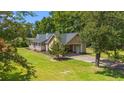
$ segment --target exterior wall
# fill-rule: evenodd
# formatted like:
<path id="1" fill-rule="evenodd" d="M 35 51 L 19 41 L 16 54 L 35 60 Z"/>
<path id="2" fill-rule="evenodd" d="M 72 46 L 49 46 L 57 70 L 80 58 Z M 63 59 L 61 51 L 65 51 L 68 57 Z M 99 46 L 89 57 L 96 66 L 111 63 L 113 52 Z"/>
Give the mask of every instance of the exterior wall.
<path id="1" fill-rule="evenodd" d="M 56 41 L 56 39 L 53 35 L 53 37 L 50 41 L 48 45 L 48 49 L 50 49 L 55 41 Z"/>
<path id="2" fill-rule="evenodd" d="M 35 49 L 37 51 L 41 51 L 41 46 L 36 46 Z"/>
<path id="3" fill-rule="evenodd" d="M 33 44 L 32 42 L 29 46 L 29 49 L 34 50 L 35 50 L 34 42 Z"/>
<path id="4" fill-rule="evenodd" d="M 45 51 L 46 49 L 45 45 L 41 45 L 41 51 Z"/>
<path id="5" fill-rule="evenodd" d="M 41 45 L 40 43 L 35 44 L 37 43 L 32 43 L 29 45 L 29 49 L 39 51 L 44 51 L 45 49 L 45 45 Z"/>
<path id="6" fill-rule="evenodd" d="M 35 50 L 38 51 L 45 51 L 46 49 L 45 45 L 43 45 L 39 43 L 38 42 L 35 46 Z"/>

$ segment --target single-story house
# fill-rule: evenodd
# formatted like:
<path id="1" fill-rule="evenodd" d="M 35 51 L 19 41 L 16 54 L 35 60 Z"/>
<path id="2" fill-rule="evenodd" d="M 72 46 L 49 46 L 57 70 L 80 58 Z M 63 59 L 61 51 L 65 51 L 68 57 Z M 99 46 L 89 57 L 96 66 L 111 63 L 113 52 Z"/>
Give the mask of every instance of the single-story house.
<path id="1" fill-rule="evenodd" d="M 50 48 L 55 40 L 55 34 L 53 33 L 47 33 L 45 34 L 36 34 L 38 35 L 34 38 L 30 38 L 28 39 L 29 41 L 29 49 L 39 51 L 45 51 L 47 52 Z M 60 38 L 62 43 L 67 46 L 68 46 L 68 50 L 69 52 L 73 52 L 78 54 L 81 53 L 85 53 L 86 51 L 86 46 L 83 42 L 82 44 L 80 37 L 78 33 L 63 33 L 65 34 L 60 34 Z"/>

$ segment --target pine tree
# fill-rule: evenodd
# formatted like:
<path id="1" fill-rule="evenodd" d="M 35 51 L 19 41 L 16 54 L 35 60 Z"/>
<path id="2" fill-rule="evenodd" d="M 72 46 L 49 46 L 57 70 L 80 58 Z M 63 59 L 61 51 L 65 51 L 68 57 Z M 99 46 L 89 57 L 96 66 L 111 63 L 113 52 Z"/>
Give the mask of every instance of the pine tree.
<path id="1" fill-rule="evenodd" d="M 63 44 L 62 43 L 60 38 L 60 34 L 61 33 L 57 32 L 55 34 L 55 39 L 56 39 L 53 43 L 49 51 L 49 53 L 57 57 L 55 58 L 60 60 L 61 57 L 62 59 L 67 52 L 66 50 L 66 46 Z"/>

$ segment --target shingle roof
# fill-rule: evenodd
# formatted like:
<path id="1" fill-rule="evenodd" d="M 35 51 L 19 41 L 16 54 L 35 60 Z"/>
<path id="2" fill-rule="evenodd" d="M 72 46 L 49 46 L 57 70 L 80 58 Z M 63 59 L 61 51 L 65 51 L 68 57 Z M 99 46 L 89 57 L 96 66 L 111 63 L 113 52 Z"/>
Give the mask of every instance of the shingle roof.
<path id="1" fill-rule="evenodd" d="M 46 34 L 38 34 L 35 39 L 35 42 L 40 43 L 42 43 L 48 40 L 53 34 L 52 33 L 48 33 Z"/>
<path id="2" fill-rule="evenodd" d="M 33 42 L 42 43 L 48 40 L 53 34 L 52 33 L 49 33 L 45 34 L 37 34 L 36 38 L 30 40 Z"/>
<path id="3" fill-rule="evenodd" d="M 70 40 L 73 40 L 71 39 L 77 35 L 77 33 L 65 33 L 60 35 L 61 41 L 63 44 L 67 44 Z"/>
<path id="4" fill-rule="evenodd" d="M 37 38 L 32 39 L 32 42 L 43 43 L 43 42 L 48 43 L 48 40 L 55 34 L 51 33 L 46 33 L 48 34 L 39 34 L 35 37 Z M 60 34 L 60 38 L 62 43 L 65 44 L 67 44 L 71 39 L 77 35 L 77 33 L 63 33 L 65 34 Z"/>

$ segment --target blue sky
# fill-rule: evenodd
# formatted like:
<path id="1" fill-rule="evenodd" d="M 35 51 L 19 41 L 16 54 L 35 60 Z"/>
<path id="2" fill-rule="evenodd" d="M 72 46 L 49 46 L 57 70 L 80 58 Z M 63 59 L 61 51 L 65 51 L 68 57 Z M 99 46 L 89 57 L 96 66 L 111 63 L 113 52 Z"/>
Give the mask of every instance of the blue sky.
<path id="1" fill-rule="evenodd" d="M 48 17 L 49 16 L 49 12 L 47 11 L 36 11 L 34 12 L 37 16 L 34 17 L 28 16 L 25 18 L 27 22 L 34 23 L 39 20 L 40 20 L 44 17 Z"/>

